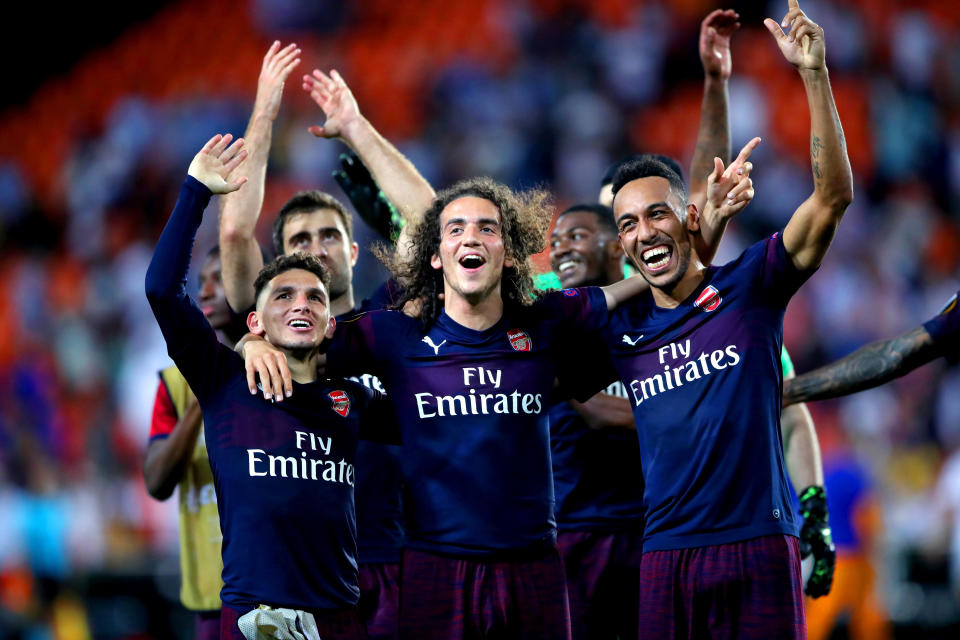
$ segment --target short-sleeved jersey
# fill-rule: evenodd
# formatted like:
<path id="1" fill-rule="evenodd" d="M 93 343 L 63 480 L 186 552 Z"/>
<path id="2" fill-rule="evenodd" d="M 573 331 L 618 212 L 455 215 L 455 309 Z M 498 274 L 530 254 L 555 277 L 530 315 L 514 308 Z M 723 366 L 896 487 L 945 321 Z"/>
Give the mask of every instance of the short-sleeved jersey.
<path id="1" fill-rule="evenodd" d="M 735 261 L 721 267 L 708 267 L 703 282 L 676 309 L 659 308 L 648 291 L 614 310 L 602 332 L 634 409 L 645 480 L 645 550 L 652 551 L 722 544 L 769 534 L 797 534 L 797 522 L 784 461 L 780 428 L 782 322 L 787 301 L 811 273 L 796 270 L 778 233 L 746 249 Z"/>
<path id="2" fill-rule="evenodd" d="M 374 407 L 378 394 L 350 380 L 324 379 L 308 384 L 294 384 L 294 396 L 276 405 L 248 392 L 243 361 L 236 353 L 220 344 L 201 311 L 184 293 L 192 241 L 211 193 L 202 184 L 188 177 L 175 208 L 161 236 L 146 275 L 147 295 L 173 360 L 195 394 L 203 411 L 205 437 L 215 484 L 222 532 L 223 582 L 221 601 L 234 607 L 250 607 L 262 604 L 300 609 L 335 609 L 355 605 L 358 599 L 355 522 L 353 505 L 354 463 L 362 416 L 370 419 L 363 426 L 374 428 L 364 436 L 375 436 L 380 422 Z"/>
<path id="3" fill-rule="evenodd" d="M 221 607 L 220 592 L 222 587 L 221 534 L 214 481 L 201 426 L 197 439 L 178 486 L 181 583 L 181 600 L 186 609 L 203 611 L 217 610 Z M 194 396 L 176 367 L 169 367 L 161 371 L 150 430 L 150 442 L 169 437 L 185 407 Z"/>
<path id="4" fill-rule="evenodd" d="M 575 340 L 581 326 L 595 326 L 605 316 L 606 304 L 601 290 L 567 290 L 546 295 L 530 307 L 506 309 L 497 324 L 481 332 L 462 326 L 444 313 L 426 330 L 419 321 L 395 311 L 375 311 L 338 324 L 328 355 L 328 365 L 347 375 L 355 371 L 371 371 L 380 377 L 396 410 L 403 443 L 404 504 L 409 548 L 465 556 L 479 556 L 541 544 L 555 536 L 554 501 L 550 463 L 548 416 L 558 359 L 564 357 L 563 347 Z"/>
<path id="5" fill-rule="evenodd" d="M 960 304 L 958 300 L 960 291 L 950 299 L 937 316 L 926 322 L 923 326 L 931 336 L 936 346 L 942 351 L 942 355 L 955 364 L 960 358 Z"/>
<path id="6" fill-rule="evenodd" d="M 569 402 L 560 402 L 550 409 L 552 463 L 557 510 L 556 517 L 559 531 L 629 531 L 640 533 L 643 529 L 643 478 L 640 454 L 636 432 L 618 426 L 592 430 Z M 623 384 L 617 380 L 603 392 L 626 400 L 627 394 Z"/>

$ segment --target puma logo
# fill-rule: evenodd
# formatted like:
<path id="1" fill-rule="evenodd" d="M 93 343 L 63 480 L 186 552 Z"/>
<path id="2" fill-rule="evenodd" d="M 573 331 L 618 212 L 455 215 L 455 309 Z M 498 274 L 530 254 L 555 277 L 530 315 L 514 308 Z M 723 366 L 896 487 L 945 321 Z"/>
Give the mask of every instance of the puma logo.
<path id="1" fill-rule="evenodd" d="M 626 333 L 622 337 L 622 342 L 623 342 L 631 346 L 635 346 L 644 336 L 643 333 L 636 338 L 632 340 L 630 338 Z"/>
<path id="2" fill-rule="evenodd" d="M 439 344 L 434 344 L 432 340 L 429 336 L 422 337 L 422 341 L 430 346 L 434 351 L 435 355 L 438 355 L 439 349 L 442 345 L 446 343 L 446 340 L 444 340 Z"/>

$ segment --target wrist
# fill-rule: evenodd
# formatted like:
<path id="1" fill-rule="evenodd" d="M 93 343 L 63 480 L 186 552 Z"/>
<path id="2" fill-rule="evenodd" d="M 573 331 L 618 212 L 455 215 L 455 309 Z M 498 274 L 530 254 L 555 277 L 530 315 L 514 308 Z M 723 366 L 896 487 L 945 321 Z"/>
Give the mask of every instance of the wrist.
<path id="1" fill-rule="evenodd" d="M 372 128 L 369 122 L 361 114 L 355 118 L 349 121 L 342 126 L 340 134 L 340 138 L 356 151 L 358 145 L 362 145 L 364 140 L 370 135 Z"/>
<path id="2" fill-rule="evenodd" d="M 704 82 L 707 89 L 727 89 L 730 74 L 719 72 L 709 72 L 705 71 Z"/>
<path id="3" fill-rule="evenodd" d="M 823 80 L 828 77 L 828 70 L 824 62 L 821 67 L 814 68 L 798 67 L 797 70 L 801 77 L 805 81 L 812 81 Z"/>
<path id="4" fill-rule="evenodd" d="M 799 497 L 801 514 L 805 520 L 813 518 L 823 522 L 827 522 L 828 514 L 825 488 L 820 485 L 811 485 L 800 492 Z"/>

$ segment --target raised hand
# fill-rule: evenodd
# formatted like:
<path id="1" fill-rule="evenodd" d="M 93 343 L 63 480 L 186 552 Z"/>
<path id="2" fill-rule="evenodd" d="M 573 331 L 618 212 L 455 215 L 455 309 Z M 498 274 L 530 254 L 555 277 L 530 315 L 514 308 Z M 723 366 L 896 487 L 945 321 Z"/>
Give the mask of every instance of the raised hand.
<path id="1" fill-rule="evenodd" d="M 352 93 L 340 74 L 335 70 L 331 70 L 329 77 L 316 68 L 311 75 L 303 75 L 303 88 L 321 109 L 326 117 L 325 123 L 321 126 L 312 126 L 308 129 L 315 137 L 332 138 L 341 136 L 347 127 L 361 120 L 360 110 Z"/>
<path id="2" fill-rule="evenodd" d="M 272 120 L 276 119 L 279 110 L 285 80 L 301 61 L 299 57 L 301 51 L 296 44 L 292 43 L 281 49 L 279 41 L 275 41 L 264 57 L 259 78 L 254 108 L 254 116 L 262 115 Z"/>
<path id="3" fill-rule="evenodd" d="M 241 137 L 231 144 L 232 134 L 223 135 L 217 134 L 211 138 L 195 156 L 188 169 L 188 174 L 202 183 L 214 194 L 225 194 L 238 190 L 247 180 L 246 176 L 232 182 L 227 182 L 227 176 L 238 166 L 242 163 L 247 156 L 247 151 L 243 149 L 244 141 Z"/>
<path id="4" fill-rule="evenodd" d="M 709 76 L 725 80 L 729 78 L 732 72 L 732 62 L 730 50 L 730 39 L 733 33 L 740 27 L 739 14 L 732 10 L 723 10 L 717 9 L 712 12 L 702 21 L 699 40 L 699 51 L 701 60 L 705 73 Z"/>
<path id="5" fill-rule="evenodd" d="M 707 200 L 705 208 L 705 215 L 709 214 L 723 218 L 728 218 L 740 212 L 754 198 L 754 192 L 752 180 L 750 176 L 753 166 L 748 159 L 753 150 L 761 141 L 760 137 L 755 137 L 744 146 L 735 160 L 726 169 L 720 158 L 714 158 L 714 170 L 709 176 L 707 182 Z"/>
<path id="6" fill-rule="evenodd" d="M 769 18 L 764 20 L 764 24 L 775 38 L 782 53 L 789 62 L 799 69 L 819 70 L 825 68 L 825 50 L 823 29 L 807 17 L 799 7 L 798 0 L 788 0 L 788 11 L 779 25 L 773 20 Z M 789 28 L 789 35 L 780 28 Z"/>

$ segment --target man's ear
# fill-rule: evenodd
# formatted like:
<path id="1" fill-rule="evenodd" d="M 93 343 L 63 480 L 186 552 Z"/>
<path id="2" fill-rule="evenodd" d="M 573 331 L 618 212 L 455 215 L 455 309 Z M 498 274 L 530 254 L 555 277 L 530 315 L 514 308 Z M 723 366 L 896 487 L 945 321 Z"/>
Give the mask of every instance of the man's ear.
<path id="1" fill-rule="evenodd" d="M 350 254 L 351 266 L 355 267 L 358 259 L 359 247 L 357 243 L 353 241 L 350 248 Z"/>
<path id="2" fill-rule="evenodd" d="M 442 269 L 442 263 L 438 254 L 434 254 L 430 260 L 430 266 L 436 270 Z"/>
<path id="3" fill-rule="evenodd" d="M 687 205 L 686 212 L 686 220 L 685 225 L 688 231 L 692 233 L 698 233 L 700 230 L 700 213 L 696 205 L 692 203 Z"/>
<path id="4" fill-rule="evenodd" d="M 263 337 L 265 336 L 265 329 L 260 322 L 260 319 L 257 311 L 251 311 L 246 320 L 247 326 L 250 332 L 256 335 Z"/>
<path id="5" fill-rule="evenodd" d="M 334 317 L 330 316 L 328 323 L 328 327 L 324 335 L 326 339 L 331 339 L 335 332 L 336 325 L 336 321 Z"/>

